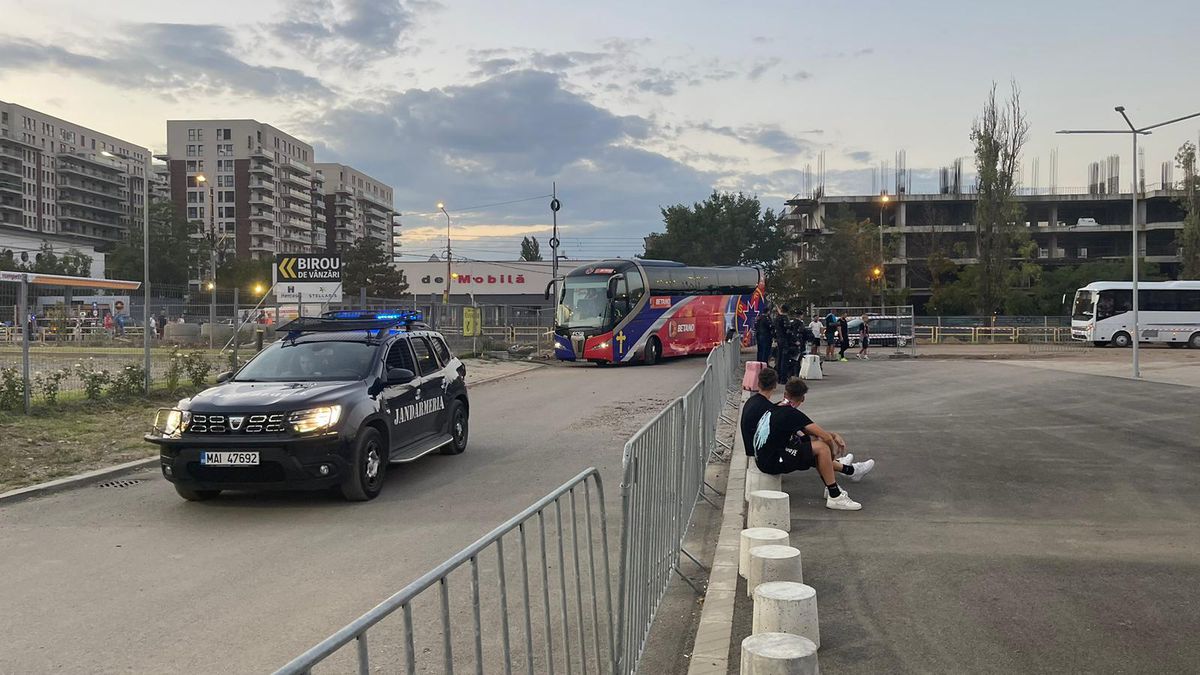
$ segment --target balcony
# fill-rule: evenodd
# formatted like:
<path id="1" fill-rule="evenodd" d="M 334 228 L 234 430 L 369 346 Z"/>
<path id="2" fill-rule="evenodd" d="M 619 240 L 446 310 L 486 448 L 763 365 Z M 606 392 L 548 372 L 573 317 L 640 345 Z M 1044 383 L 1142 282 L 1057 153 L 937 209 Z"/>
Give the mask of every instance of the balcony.
<path id="1" fill-rule="evenodd" d="M 259 159 L 268 164 L 272 164 L 274 158 L 273 153 L 269 152 L 259 145 L 251 150 L 249 154 L 251 158 Z"/>
<path id="2" fill-rule="evenodd" d="M 260 209 L 252 209 L 249 218 L 252 221 L 274 221 L 274 214 Z"/>
<path id="3" fill-rule="evenodd" d="M 268 165 L 260 162 L 251 161 L 248 171 L 253 174 L 261 174 L 270 176 L 274 176 L 274 169 Z"/>
<path id="4" fill-rule="evenodd" d="M 85 193 L 102 197 L 118 202 L 122 202 L 126 201 L 125 197 L 118 191 L 105 191 L 97 188 L 106 187 L 100 184 L 95 185 L 84 182 L 78 183 L 72 180 L 60 178 L 57 187 L 60 193 L 67 192 L 74 192 Z"/>
<path id="5" fill-rule="evenodd" d="M 255 180 L 250 180 L 248 184 L 251 189 L 256 190 L 262 190 L 267 192 L 274 193 L 275 189 L 274 182 L 270 180 L 260 179 L 253 179 Z"/>
<path id="6" fill-rule="evenodd" d="M 286 171 L 284 173 L 298 173 L 306 176 L 312 173 L 312 168 L 306 164 L 297 160 L 284 156 L 286 157 L 281 157 L 280 164 Z"/>
<path id="7" fill-rule="evenodd" d="M 359 199 L 367 202 L 369 206 L 379 211 L 390 212 L 394 211 L 394 206 L 382 198 L 375 196 L 370 193 L 360 190 L 358 194 Z"/>
<path id="8" fill-rule="evenodd" d="M 11 203 L 3 201 L 0 201 L 0 210 L 4 210 L 17 213 L 23 213 L 23 205 L 16 203 Z"/>
<path id="9" fill-rule="evenodd" d="M 65 197 L 60 195 L 57 201 L 59 205 L 70 205 L 118 215 L 119 217 L 127 214 L 126 210 L 113 205 L 107 204 L 98 200 L 88 199 L 80 197 Z"/>
<path id="10" fill-rule="evenodd" d="M 262 241 L 254 242 L 252 241 L 249 247 L 250 252 L 261 252 L 270 254 L 274 254 L 276 250 L 275 243 L 272 241 Z"/>
<path id="11" fill-rule="evenodd" d="M 24 161 L 24 155 L 22 151 L 11 148 L 0 143 L 0 156 L 8 157 L 20 161 Z"/>
<path id="12" fill-rule="evenodd" d="M 274 200 L 265 196 L 259 192 L 252 192 L 249 198 L 249 203 L 262 209 L 274 211 Z"/>
<path id="13" fill-rule="evenodd" d="M 107 173 L 72 164 L 66 163 L 60 161 L 55 168 L 57 173 L 62 174 L 81 176 L 94 180 L 117 186 L 125 187 L 126 183 L 119 173 Z"/>
<path id="14" fill-rule="evenodd" d="M 311 182 L 305 177 L 299 174 L 288 172 L 283 172 L 281 179 L 282 182 L 299 188 L 307 195 L 311 189 Z"/>
<path id="15" fill-rule="evenodd" d="M 0 180 L 0 193 L 7 193 L 19 195 L 23 195 L 23 191 L 21 183 L 14 183 L 8 180 Z"/>

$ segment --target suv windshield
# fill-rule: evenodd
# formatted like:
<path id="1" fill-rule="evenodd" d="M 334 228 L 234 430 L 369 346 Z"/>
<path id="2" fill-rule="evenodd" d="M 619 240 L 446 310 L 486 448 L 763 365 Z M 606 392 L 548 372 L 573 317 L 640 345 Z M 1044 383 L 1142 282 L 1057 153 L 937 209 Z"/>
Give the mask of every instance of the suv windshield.
<path id="1" fill-rule="evenodd" d="M 561 299 L 557 313 L 558 324 L 565 328 L 599 328 L 604 326 L 609 315 L 609 301 L 607 297 L 608 277 L 600 276 L 589 277 L 566 277 Z"/>
<path id="2" fill-rule="evenodd" d="M 377 346 L 373 343 L 349 341 L 312 341 L 308 342 L 278 342 L 265 349 L 238 372 L 232 381 L 247 382 L 338 381 L 358 380 L 367 376 Z"/>

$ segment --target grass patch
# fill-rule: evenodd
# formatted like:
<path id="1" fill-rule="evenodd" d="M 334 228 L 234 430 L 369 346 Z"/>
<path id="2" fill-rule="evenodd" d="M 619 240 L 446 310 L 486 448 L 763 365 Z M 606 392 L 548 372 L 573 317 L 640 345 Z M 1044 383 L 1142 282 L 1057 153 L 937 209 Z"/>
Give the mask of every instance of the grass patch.
<path id="1" fill-rule="evenodd" d="M 112 465 L 156 455 L 157 448 L 143 440 L 142 436 L 150 427 L 154 411 L 160 407 L 173 406 L 180 396 L 156 392 L 150 398 L 125 401 L 62 401 L 58 406 L 37 408 L 30 416 L 0 411 L 0 492 Z"/>

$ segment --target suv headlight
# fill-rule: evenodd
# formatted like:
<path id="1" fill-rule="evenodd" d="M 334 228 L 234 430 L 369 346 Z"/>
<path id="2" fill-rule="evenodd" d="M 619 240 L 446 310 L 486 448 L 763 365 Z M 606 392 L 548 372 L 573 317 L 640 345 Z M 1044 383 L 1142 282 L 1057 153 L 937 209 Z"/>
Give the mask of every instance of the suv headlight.
<path id="1" fill-rule="evenodd" d="M 170 409 L 158 409 L 153 424 L 154 431 L 166 438 L 178 438 L 187 427 L 190 421 L 190 412 L 174 408 Z"/>
<path id="2" fill-rule="evenodd" d="M 333 429 L 340 420 L 342 409 L 341 405 L 335 405 L 309 409 L 292 413 L 287 419 L 297 433 L 310 433 L 322 430 Z"/>

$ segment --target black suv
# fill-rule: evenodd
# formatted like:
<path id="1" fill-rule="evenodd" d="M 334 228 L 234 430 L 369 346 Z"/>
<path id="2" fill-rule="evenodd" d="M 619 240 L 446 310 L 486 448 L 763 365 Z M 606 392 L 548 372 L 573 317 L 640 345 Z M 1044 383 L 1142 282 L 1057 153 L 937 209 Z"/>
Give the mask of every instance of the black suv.
<path id="1" fill-rule="evenodd" d="M 147 441 L 160 445 L 161 471 L 185 500 L 211 500 L 223 490 L 298 489 L 339 488 L 344 498 L 354 501 L 371 500 L 380 493 L 388 464 L 412 461 L 434 451 L 452 455 L 463 452 L 467 446 L 469 409 L 464 366 L 450 351 L 441 335 L 426 328 L 413 313 L 333 312 L 320 317 L 299 318 L 276 329 L 288 335 L 267 347 L 234 373 L 223 373 L 215 386 L 179 403 L 176 408 L 159 410 Z"/>

